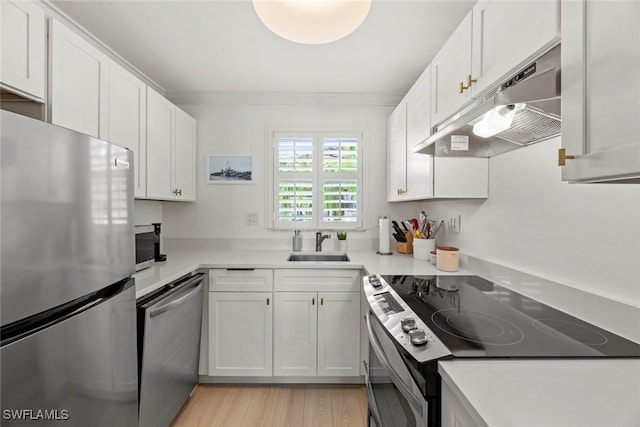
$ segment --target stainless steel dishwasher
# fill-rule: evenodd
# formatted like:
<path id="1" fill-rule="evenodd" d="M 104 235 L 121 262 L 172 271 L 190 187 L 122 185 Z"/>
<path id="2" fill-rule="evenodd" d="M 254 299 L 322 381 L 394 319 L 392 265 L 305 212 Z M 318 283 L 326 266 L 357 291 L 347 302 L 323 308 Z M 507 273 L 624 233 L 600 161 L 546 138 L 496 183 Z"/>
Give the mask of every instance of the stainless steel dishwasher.
<path id="1" fill-rule="evenodd" d="M 177 280 L 144 297 L 137 301 L 138 339 L 139 407 L 139 427 L 163 427 L 169 425 L 198 383 L 198 375 L 203 299 L 203 272 Z"/>

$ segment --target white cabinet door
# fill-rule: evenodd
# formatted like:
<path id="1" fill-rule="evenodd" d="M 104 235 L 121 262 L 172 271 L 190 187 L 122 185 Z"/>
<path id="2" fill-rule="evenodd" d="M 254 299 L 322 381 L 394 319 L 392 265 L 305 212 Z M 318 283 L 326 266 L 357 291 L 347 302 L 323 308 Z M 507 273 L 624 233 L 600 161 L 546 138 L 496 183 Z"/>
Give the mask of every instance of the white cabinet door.
<path id="1" fill-rule="evenodd" d="M 316 376 L 317 348 L 317 292 L 275 292 L 274 331 L 274 376 Z"/>
<path id="2" fill-rule="evenodd" d="M 640 83 L 638 76 L 640 68 L 640 2 L 562 1 L 562 144 L 568 155 L 576 156 L 562 168 L 562 180 L 575 182 L 610 181 L 621 179 L 633 179 L 640 181 Z"/>
<path id="3" fill-rule="evenodd" d="M 268 292 L 258 293 L 234 292 L 209 292 L 209 376 L 272 376 L 272 345 L 273 341 L 272 312 L 272 293 Z"/>
<path id="4" fill-rule="evenodd" d="M 176 107 L 175 112 L 175 140 L 172 152 L 174 160 L 173 179 L 173 188 L 176 189 L 176 200 L 193 201 L 196 197 L 196 120 L 180 109 Z"/>
<path id="5" fill-rule="evenodd" d="M 560 0 L 539 1 L 535 0 L 513 0 L 507 1 L 481 0 L 473 7 L 473 35 L 472 78 L 478 80 L 471 85 L 472 97 L 476 96 L 510 72 L 526 60 L 531 60 L 560 41 Z"/>
<path id="6" fill-rule="evenodd" d="M 457 157 L 453 158 L 441 157 L 436 157 L 434 160 L 434 197 L 439 198 L 488 198 L 488 187 L 489 173 L 488 168 L 489 162 L 487 158 L 475 158 Z"/>
<path id="7" fill-rule="evenodd" d="M 112 142 L 130 149 L 134 153 L 135 197 L 140 198 L 146 197 L 146 125 L 147 115 L 146 110 L 147 106 L 146 99 L 146 84 L 134 76 L 122 67 L 111 60 L 109 74 L 109 105 L 108 140 Z"/>
<path id="8" fill-rule="evenodd" d="M 405 97 L 407 112 L 406 126 L 407 128 L 407 147 L 412 148 L 430 136 L 431 132 L 431 68 L 429 65 L 411 88 Z"/>
<path id="9" fill-rule="evenodd" d="M 10 90 L 40 101 L 44 101 L 45 97 L 46 63 L 46 21 L 44 11 L 38 7 L 35 3 L 26 1 L 2 0 L 0 4 L 0 49 L 1 54 L 0 67 L 0 74 L 2 86 Z"/>
<path id="10" fill-rule="evenodd" d="M 403 200 L 404 193 L 406 192 L 406 133 L 406 104 L 403 100 L 389 117 L 388 122 L 388 139 L 387 143 L 388 151 L 388 167 L 387 184 L 388 188 L 387 201 L 396 201 Z"/>
<path id="11" fill-rule="evenodd" d="M 433 196 L 433 162 L 431 156 L 413 153 L 413 147 L 431 135 L 431 69 L 429 65 L 407 94 L 405 98 L 407 111 L 406 132 L 406 192 L 403 200 L 416 200 L 429 198 Z"/>
<path id="12" fill-rule="evenodd" d="M 320 303 L 318 310 L 318 376 L 360 376 L 360 293 L 330 292 L 318 292 Z"/>
<path id="13" fill-rule="evenodd" d="M 472 12 L 469 12 L 439 52 L 431 63 L 432 83 L 432 92 L 431 96 L 432 102 L 431 111 L 432 123 L 436 125 L 458 111 L 462 105 L 471 99 L 471 91 L 465 88 L 460 94 L 460 84 L 467 85 L 467 79 L 471 72 L 472 32 Z"/>
<path id="14" fill-rule="evenodd" d="M 441 427 L 475 427 L 486 426 L 486 423 L 481 419 L 477 419 L 478 415 L 476 414 L 472 416 L 466 408 L 465 404 L 458 398 L 456 393 L 452 390 L 446 382 L 442 380 L 441 389 Z"/>
<path id="15" fill-rule="evenodd" d="M 174 121 L 175 108 L 172 103 L 152 89 L 148 87 L 147 92 L 147 197 L 152 198 L 170 200 L 174 198 L 171 175 L 172 167 L 172 143 L 174 136 L 175 119 Z"/>
<path id="16" fill-rule="evenodd" d="M 106 139 L 108 116 L 108 79 L 109 61 L 108 57 L 84 39 L 53 18 L 50 27 L 51 59 L 51 96 L 50 103 L 52 123 L 93 136 Z"/>

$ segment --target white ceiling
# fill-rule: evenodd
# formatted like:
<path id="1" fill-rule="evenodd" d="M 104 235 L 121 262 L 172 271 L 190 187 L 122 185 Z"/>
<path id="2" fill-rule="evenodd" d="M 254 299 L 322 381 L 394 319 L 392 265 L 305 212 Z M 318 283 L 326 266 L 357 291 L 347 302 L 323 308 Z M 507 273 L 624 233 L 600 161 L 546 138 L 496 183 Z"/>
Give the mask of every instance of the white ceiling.
<path id="1" fill-rule="evenodd" d="M 374 0 L 368 16 L 360 28 L 346 38 L 324 45 L 303 45 L 285 40 L 272 33 L 258 20 L 250 0 L 216 1 L 110 1 L 97 0 L 67 1 L 53 0 L 52 3 L 170 93 L 191 92 L 273 92 L 403 94 L 407 91 L 475 2 L 458 0 Z"/>

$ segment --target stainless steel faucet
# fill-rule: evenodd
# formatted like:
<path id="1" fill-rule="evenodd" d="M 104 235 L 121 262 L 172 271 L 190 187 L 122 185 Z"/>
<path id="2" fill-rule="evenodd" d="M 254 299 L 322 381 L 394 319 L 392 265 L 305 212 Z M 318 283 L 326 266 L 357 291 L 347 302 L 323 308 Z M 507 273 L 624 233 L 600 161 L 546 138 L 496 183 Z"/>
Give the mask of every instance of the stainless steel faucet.
<path id="1" fill-rule="evenodd" d="M 331 237 L 330 235 L 324 235 L 323 236 L 321 232 L 316 232 L 316 237 L 315 241 L 316 243 L 315 247 L 315 251 L 320 252 L 322 249 L 322 244 L 323 240 L 328 239 L 332 238 Z"/>

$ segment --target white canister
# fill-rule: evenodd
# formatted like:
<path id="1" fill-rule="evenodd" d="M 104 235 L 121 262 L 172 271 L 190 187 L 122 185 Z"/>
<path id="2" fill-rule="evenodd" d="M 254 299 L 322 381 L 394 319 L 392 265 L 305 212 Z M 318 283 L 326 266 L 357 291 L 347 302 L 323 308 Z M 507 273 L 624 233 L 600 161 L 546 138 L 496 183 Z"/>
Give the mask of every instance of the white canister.
<path id="1" fill-rule="evenodd" d="M 438 270 L 444 271 L 453 272 L 457 271 L 459 267 L 459 249 L 455 247 L 442 246 L 436 249 L 437 257 L 437 262 L 436 266 Z"/>
<path id="2" fill-rule="evenodd" d="M 413 258 L 427 261 L 430 259 L 429 256 L 430 251 L 434 250 L 435 246 L 435 239 L 413 239 Z"/>

